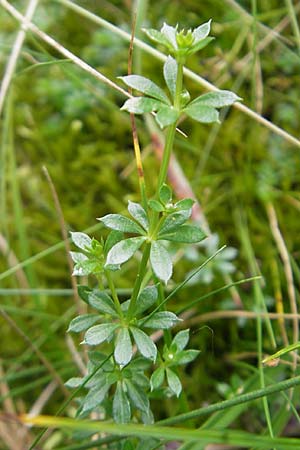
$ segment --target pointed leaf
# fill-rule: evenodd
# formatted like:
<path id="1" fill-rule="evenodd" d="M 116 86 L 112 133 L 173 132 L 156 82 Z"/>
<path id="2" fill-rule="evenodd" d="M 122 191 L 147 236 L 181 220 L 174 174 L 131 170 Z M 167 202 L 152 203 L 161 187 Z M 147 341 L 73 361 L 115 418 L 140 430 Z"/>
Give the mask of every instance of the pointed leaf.
<path id="1" fill-rule="evenodd" d="M 134 383 L 128 379 L 125 380 L 125 381 L 127 388 L 127 392 L 130 398 L 130 399 L 136 408 L 142 411 L 148 411 L 149 407 L 149 401 L 147 396 L 143 390 L 138 386 Z"/>
<path id="2" fill-rule="evenodd" d="M 176 365 L 183 365 L 187 364 L 191 362 L 199 355 L 200 351 L 199 350 L 189 349 L 191 350 L 186 350 L 178 353 L 177 355 L 176 353 L 175 361 Z"/>
<path id="3" fill-rule="evenodd" d="M 124 83 L 128 86 L 141 92 L 147 95 L 163 102 L 169 104 L 169 100 L 163 90 L 152 81 L 142 76 L 136 75 L 129 75 L 127 76 L 120 77 Z"/>
<path id="4" fill-rule="evenodd" d="M 88 260 L 88 257 L 84 254 L 80 252 L 78 252 L 70 251 L 69 253 L 72 259 L 75 264 L 80 263 L 84 261 Z"/>
<path id="5" fill-rule="evenodd" d="M 178 69 L 176 60 L 174 59 L 170 56 L 169 55 L 164 65 L 163 71 L 164 77 L 165 80 L 169 90 L 173 98 L 175 97 L 177 75 Z"/>
<path id="6" fill-rule="evenodd" d="M 104 249 L 104 253 L 106 256 L 109 251 L 115 244 L 124 239 L 125 236 L 124 236 L 123 232 L 115 230 L 112 230 L 109 234 L 105 242 Z"/>
<path id="7" fill-rule="evenodd" d="M 177 50 L 178 48 L 176 37 L 176 35 L 177 29 L 174 27 L 167 25 L 169 24 L 164 23 L 163 27 L 161 28 L 161 32 L 166 38 L 169 43 L 170 43 L 174 50 Z"/>
<path id="8" fill-rule="evenodd" d="M 109 314 L 113 316 L 117 316 L 117 312 L 116 312 L 114 303 L 110 296 L 105 292 L 97 290 L 94 290 L 88 294 L 88 304 L 102 313 L 105 314 Z"/>
<path id="9" fill-rule="evenodd" d="M 218 111 L 214 108 L 209 106 L 196 103 L 197 104 L 190 104 L 186 109 L 185 107 L 184 111 L 188 116 L 197 121 L 203 123 L 207 123 L 218 122 L 219 120 L 219 115 Z"/>
<path id="10" fill-rule="evenodd" d="M 106 323 L 105 324 L 97 325 L 90 328 L 85 334 L 84 343 L 88 345 L 97 345 L 109 339 L 114 332 L 118 327 L 120 325 L 116 324 L 112 324 Z"/>
<path id="11" fill-rule="evenodd" d="M 189 338 L 189 329 L 185 329 L 177 333 L 175 337 L 174 337 L 172 341 L 172 345 L 175 344 L 178 351 L 182 351 L 186 346 L 188 344 Z"/>
<path id="12" fill-rule="evenodd" d="M 87 235 L 85 233 L 77 232 L 70 232 L 73 243 L 79 248 L 83 250 L 89 249 L 91 246 L 92 239 Z"/>
<path id="13" fill-rule="evenodd" d="M 196 44 L 194 44 L 190 50 L 188 50 L 187 54 L 189 55 L 193 54 L 206 47 L 209 43 L 215 39 L 214 37 L 206 37 L 205 39 L 201 40 Z"/>
<path id="14" fill-rule="evenodd" d="M 162 367 L 160 367 L 154 371 L 150 379 L 150 383 L 151 391 L 157 389 L 163 384 L 165 376 L 165 369 Z"/>
<path id="15" fill-rule="evenodd" d="M 225 106 L 229 106 L 238 101 L 242 99 L 235 94 L 231 91 L 223 90 L 216 91 L 210 92 L 200 96 L 191 102 L 189 106 L 199 105 L 204 105 L 209 106 L 215 108 L 220 108 Z"/>
<path id="16" fill-rule="evenodd" d="M 135 327 L 131 327 L 130 330 L 132 334 L 138 349 L 142 355 L 146 358 L 151 360 L 154 361 L 156 360 L 157 350 L 156 346 L 148 335 L 139 329 Z"/>
<path id="17" fill-rule="evenodd" d="M 190 210 L 195 202 L 195 200 L 190 198 L 185 198 L 175 203 L 175 208 L 179 210 Z"/>
<path id="18" fill-rule="evenodd" d="M 74 318 L 70 323 L 67 331 L 70 332 L 70 331 L 75 332 L 79 332 L 83 331 L 87 329 L 91 326 L 98 320 L 99 320 L 99 315 L 97 314 L 85 314 Z"/>
<path id="19" fill-rule="evenodd" d="M 165 209 L 163 205 L 158 201 L 154 199 L 150 199 L 148 202 L 149 207 L 153 210 L 157 212 L 163 212 Z"/>
<path id="20" fill-rule="evenodd" d="M 121 110 L 124 110 L 134 114 L 141 114 L 153 112 L 157 111 L 160 108 L 164 105 L 161 101 L 146 97 L 134 97 L 125 101 L 124 105 L 121 108 Z"/>
<path id="21" fill-rule="evenodd" d="M 167 368 L 166 370 L 166 374 L 169 387 L 174 394 L 175 394 L 178 398 L 181 392 L 182 388 L 182 387 L 181 383 L 178 377 L 171 369 Z"/>
<path id="22" fill-rule="evenodd" d="M 128 364 L 132 358 L 133 352 L 131 340 L 128 328 L 123 327 L 119 329 L 116 340 L 115 344 L 114 357 L 118 365 L 124 366 Z"/>
<path id="23" fill-rule="evenodd" d="M 121 381 L 118 381 L 116 390 L 114 395 L 113 404 L 113 417 L 116 423 L 127 423 L 130 421 L 131 417 L 131 410 L 129 401 L 127 396 L 123 389 Z"/>
<path id="24" fill-rule="evenodd" d="M 128 204 L 128 210 L 132 217 L 147 231 L 148 231 L 149 227 L 149 223 L 147 215 L 145 211 L 141 205 L 140 204 L 129 201 Z"/>
<path id="25" fill-rule="evenodd" d="M 206 38 L 210 32 L 211 19 L 209 21 L 201 25 L 195 29 L 193 31 L 194 45 L 198 43 L 200 41 Z"/>
<path id="26" fill-rule="evenodd" d="M 96 389 L 91 389 L 87 395 L 84 400 L 83 405 L 82 413 L 85 412 L 94 410 L 97 407 L 102 403 L 109 389 L 110 385 L 111 384 L 104 384 L 104 385 L 100 387 L 98 385 Z"/>
<path id="27" fill-rule="evenodd" d="M 123 232 L 132 233 L 142 234 L 145 232 L 144 231 L 137 223 L 126 217 L 118 214 L 109 214 L 96 220 L 100 220 L 107 228 L 111 228 L 111 229 Z"/>
<path id="28" fill-rule="evenodd" d="M 121 264 L 129 260 L 140 247 L 146 239 L 145 237 L 136 237 L 134 238 L 129 238 L 119 242 L 114 246 L 112 248 L 109 252 L 107 256 L 107 260 L 106 265 L 115 264 Z"/>
<path id="29" fill-rule="evenodd" d="M 163 184 L 161 188 L 160 187 L 159 195 L 160 201 L 165 205 L 171 202 L 172 200 L 172 191 L 170 187 L 166 184 Z"/>
<path id="30" fill-rule="evenodd" d="M 181 225 L 187 221 L 191 215 L 192 210 L 190 209 L 186 209 L 188 210 L 184 210 L 178 211 L 169 215 L 164 222 L 159 232 L 160 235 L 169 233 L 175 231 Z"/>
<path id="31" fill-rule="evenodd" d="M 150 258 L 151 265 L 155 274 L 158 278 L 166 283 L 168 282 L 172 275 L 172 262 L 168 253 L 163 244 L 157 241 L 151 243 Z"/>
<path id="32" fill-rule="evenodd" d="M 162 106 L 158 111 L 155 117 L 156 122 L 157 122 L 161 129 L 176 122 L 180 115 L 180 112 L 176 110 L 173 106 Z"/>
<path id="33" fill-rule="evenodd" d="M 158 239 L 167 240 L 176 242 L 187 243 L 196 243 L 201 241 L 207 237 L 203 231 L 198 227 L 190 225 L 181 225 L 175 230 L 169 233 L 159 233 Z"/>
<path id="34" fill-rule="evenodd" d="M 153 286 L 149 286 L 143 289 L 140 293 L 137 300 L 136 314 L 140 314 L 153 305 L 156 301 L 158 297 L 157 287 L 154 284 Z"/>
<path id="35" fill-rule="evenodd" d="M 67 382 L 64 383 L 66 387 L 71 388 L 77 388 L 83 384 L 84 380 L 83 378 L 76 377 L 72 377 L 74 378 L 70 378 Z"/>
<path id="36" fill-rule="evenodd" d="M 169 42 L 163 34 L 159 31 L 155 29 L 143 29 L 143 30 L 150 39 L 158 44 L 161 44 L 167 47 L 168 48 L 170 47 L 170 43 Z"/>
<path id="37" fill-rule="evenodd" d="M 162 329 L 168 329 L 175 325 L 179 322 L 181 321 L 173 312 L 167 311 L 160 311 L 162 312 L 157 312 L 153 314 L 149 315 L 149 318 L 145 318 L 138 322 L 140 324 L 147 328 Z"/>

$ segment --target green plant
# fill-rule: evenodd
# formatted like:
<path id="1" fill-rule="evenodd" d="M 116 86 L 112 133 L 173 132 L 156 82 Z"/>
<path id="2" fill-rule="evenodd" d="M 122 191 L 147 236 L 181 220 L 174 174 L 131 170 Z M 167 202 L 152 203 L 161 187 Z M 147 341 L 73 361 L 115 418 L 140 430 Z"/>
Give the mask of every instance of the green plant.
<path id="1" fill-rule="evenodd" d="M 173 265 L 169 250 L 173 243 L 186 244 L 197 244 L 206 238 L 205 233 L 197 226 L 187 223 L 190 218 L 194 201 L 188 198 L 174 201 L 171 188 L 166 184 L 167 172 L 178 122 L 187 116 L 201 123 L 219 122 L 218 109 L 232 104 L 241 99 L 229 91 L 215 91 L 202 95 L 191 101 L 189 93 L 183 86 L 183 68 L 188 56 L 201 49 L 211 41 L 210 21 L 195 29 L 186 31 L 164 24 L 161 30 L 145 30 L 148 37 L 166 48 L 170 53 L 163 67 L 163 75 L 169 91 L 169 95 L 152 81 L 142 76 L 132 75 L 121 77 L 124 84 L 144 95 L 132 97 L 126 101 L 122 108 L 132 114 L 154 113 L 156 121 L 162 129 L 166 128 L 165 146 L 154 198 L 148 198 L 138 147 L 136 153 L 141 193 L 141 204 L 129 201 L 128 210 L 131 218 L 118 214 L 109 214 L 99 219 L 110 231 L 106 239 L 97 240 L 79 232 L 72 233 L 72 239 L 79 251 L 71 253 L 74 263 L 74 275 L 81 276 L 93 275 L 97 280 L 97 287 L 79 286 L 78 291 L 81 298 L 97 312 L 81 315 L 72 319 L 68 331 L 79 333 L 84 332 L 84 344 L 93 347 L 102 346 L 100 350 L 89 351 L 88 374 L 82 378 L 72 378 L 67 383 L 68 387 L 88 389 L 87 395 L 81 399 L 78 413 L 81 418 L 96 411 L 120 424 L 138 420 L 148 424 L 154 421 L 149 398 L 153 396 L 160 398 L 173 395 L 179 397 L 182 391 L 179 368 L 193 361 L 199 354 L 198 350 L 186 349 L 189 339 L 189 330 L 181 330 L 172 337 L 171 328 L 180 323 L 181 319 L 167 309 L 164 288 L 172 277 Z M 139 256 L 135 282 L 129 299 L 121 301 L 114 279 L 115 272 L 138 252 Z M 149 337 L 150 330 L 163 330 L 164 345 L 162 349 Z M 159 448 L 156 443 L 149 443 L 149 448 Z M 128 439 L 127 448 L 133 448 Z"/>

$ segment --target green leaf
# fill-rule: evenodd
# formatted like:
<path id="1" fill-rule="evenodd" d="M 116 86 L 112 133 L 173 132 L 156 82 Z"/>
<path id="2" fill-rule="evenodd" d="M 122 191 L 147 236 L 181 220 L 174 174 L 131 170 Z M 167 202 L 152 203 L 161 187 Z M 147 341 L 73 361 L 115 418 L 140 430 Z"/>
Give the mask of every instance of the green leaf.
<path id="1" fill-rule="evenodd" d="M 115 230 L 112 230 L 109 234 L 105 242 L 104 249 L 104 253 L 106 256 L 109 251 L 115 244 L 124 239 L 124 235 L 123 232 Z"/>
<path id="2" fill-rule="evenodd" d="M 163 102 L 169 104 L 169 100 L 168 98 L 162 89 L 150 80 L 142 76 L 138 75 L 130 75 L 121 77 L 120 78 L 126 85 L 147 95 Z"/>
<path id="3" fill-rule="evenodd" d="M 151 98 L 145 97 L 134 97 L 125 101 L 124 105 L 121 108 L 121 110 L 124 110 L 134 114 L 141 114 L 153 112 L 157 111 L 163 104 L 162 102 Z"/>
<path id="4" fill-rule="evenodd" d="M 150 199 L 148 202 L 149 207 L 153 210 L 157 212 L 163 212 L 165 209 L 163 205 L 158 201 L 154 199 Z"/>
<path id="5" fill-rule="evenodd" d="M 151 265 L 156 276 L 167 284 L 172 275 L 172 262 L 168 253 L 163 244 L 157 241 L 151 243 L 150 258 Z"/>
<path id="6" fill-rule="evenodd" d="M 144 237 L 136 237 L 134 238 L 129 238 L 119 242 L 114 246 L 112 248 L 108 253 L 107 258 L 106 265 L 115 264 L 121 264 L 129 260 L 134 254 L 142 245 L 146 238 Z"/>
<path id="7" fill-rule="evenodd" d="M 98 320 L 99 320 L 99 315 L 97 314 L 85 314 L 76 317 L 70 322 L 69 327 L 67 331 L 70 332 L 80 332 L 86 330 Z"/>
<path id="8" fill-rule="evenodd" d="M 87 303 L 88 303 L 88 297 L 90 293 L 93 290 L 89 287 L 84 285 L 78 285 L 77 287 L 77 291 L 80 298 Z"/>
<path id="9" fill-rule="evenodd" d="M 87 276 L 92 273 L 94 274 L 101 273 L 103 272 L 103 268 L 104 262 L 102 259 L 96 258 L 92 256 L 91 258 L 87 258 L 85 255 L 78 253 L 76 254 L 83 256 L 78 258 L 76 257 L 77 261 L 73 269 L 72 275 L 77 276 Z M 74 260 L 74 256 L 75 252 L 71 252 L 72 253 L 72 257 Z"/>
<path id="10" fill-rule="evenodd" d="M 77 388 L 81 386 L 85 379 L 77 377 L 72 377 L 74 378 L 70 378 L 67 382 L 64 383 L 66 387 L 71 388 Z"/>
<path id="11" fill-rule="evenodd" d="M 131 327 L 130 330 L 132 334 L 138 349 L 142 355 L 146 358 L 151 360 L 155 362 L 157 354 L 157 349 L 155 345 L 149 336 L 145 333 L 139 329 L 135 327 Z"/>
<path id="12" fill-rule="evenodd" d="M 163 70 L 164 78 L 168 87 L 169 90 L 173 98 L 175 98 L 176 89 L 176 85 L 177 75 L 178 69 L 176 60 L 174 59 L 170 56 L 169 55 L 164 65 Z"/>
<path id="13" fill-rule="evenodd" d="M 171 47 L 169 42 L 163 34 L 159 31 L 155 29 L 143 29 L 143 30 L 150 39 L 158 44 L 161 44 L 169 48 Z"/>
<path id="14" fill-rule="evenodd" d="M 161 202 L 165 205 L 171 202 L 172 200 L 172 191 L 170 187 L 166 184 L 163 184 L 160 189 L 159 192 L 159 197 Z"/>
<path id="15" fill-rule="evenodd" d="M 88 260 L 88 257 L 84 254 L 80 252 L 78 252 L 70 251 L 69 253 L 71 257 L 73 262 L 76 264 L 80 263 L 84 261 Z"/>
<path id="16" fill-rule="evenodd" d="M 131 410 L 129 401 L 127 396 L 123 389 L 122 382 L 118 381 L 116 390 L 114 395 L 113 404 L 113 417 L 116 423 L 126 423 L 130 422 L 131 416 Z"/>
<path id="17" fill-rule="evenodd" d="M 181 321 L 173 312 L 167 311 L 162 311 L 151 314 L 150 314 L 148 319 L 147 317 L 138 322 L 147 328 L 162 329 L 168 329 L 175 325 L 179 322 Z"/>
<path id="18" fill-rule="evenodd" d="M 165 369 L 162 367 L 160 367 L 154 371 L 150 379 L 150 383 L 151 391 L 157 389 L 163 384 L 165 376 Z"/>
<path id="19" fill-rule="evenodd" d="M 190 210 L 195 202 L 195 200 L 190 198 L 185 198 L 175 203 L 175 208 L 179 210 Z"/>
<path id="20" fill-rule="evenodd" d="M 149 227 L 149 223 L 147 215 L 145 211 L 141 205 L 140 204 L 129 201 L 128 204 L 128 210 L 132 217 L 147 231 L 148 231 Z"/>
<path id="21" fill-rule="evenodd" d="M 172 341 L 172 345 L 175 344 L 178 351 L 182 351 L 186 346 L 188 344 L 189 338 L 189 329 L 179 331 L 173 339 Z"/>
<path id="22" fill-rule="evenodd" d="M 89 329 L 85 334 L 84 343 L 88 345 L 97 345 L 105 341 L 110 339 L 110 338 L 114 332 L 119 326 L 120 325 L 116 324 L 105 323 L 103 324 L 94 326 Z"/>
<path id="23" fill-rule="evenodd" d="M 90 248 L 91 246 L 92 239 L 87 235 L 85 233 L 77 232 L 70 232 L 73 243 L 79 248 L 83 250 L 86 250 Z"/>
<path id="24" fill-rule="evenodd" d="M 207 46 L 210 42 L 214 40 L 214 37 L 206 37 L 205 39 L 201 40 L 196 44 L 195 43 L 191 49 L 187 51 L 187 55 L 190 55 L 195 53 Z"/>
<path id="25" fill-rule="evenodd" d="M 181 383 L 178 377 L 171 369 L 167 368 L 166 371 L 166 373 L 168 385 L 172 392 L 173 392 L 178 398 L 181 392 L 182 388 L 182 387 Z"/>
<path id="26" fill-rule="evenodd" d="M 96 389 L 91 389 L 87 395 L 84 400 L 83 405 L 82 413 L 94 410 L 97 407 L 102 403 L 109 389 L 110 385 L 111 384 L 104 384 L 104 385 L 100 387 L 98 385 Z"/>
<path id="27" fill-rule="evenodd" d="M 148 411 L 149 407 L 149 401 L 147 396 L 143 390 L 138 386 L 134 383 L 128 379 L 125 380 L 125 381 L 127 389 L 127 394 L 129 395 L 130 399 L 135 407 L 140 410 L 145 412 Z"/>
<path id="28" fill-rule="evenodd" d="M 191 209 L 187 209 L 189 210 L 184 210 L 178 211 L 169 215 L 164 222 L 159 232 L 160 235 L 169 233 L 170 232 L 176 231 L 177 228 L 188 220 L 191 215 Z"/>
<path id="29" fill-rule="evenodd" d="M 134 372 L 139 372 L 147 370 L 150 367 L 151 363 L 148 359 L 146 359 L 143 357 L 140 356 L 131 361 L 129 368 Z"/>
<path id="30" fill-rule="evenodd" d="M 201 241 L 207 237 L 205 233 L 198 227 L 190 225 L 182 225 L 173 231 L 169 233 L 159 233 L 158 239 L 167 240 L 176 242 L 187 243 L 197 243 Z"/>
<path id="31" fill-rule="evenodd" d="M 163 128 L 172 124 L 176 122 L 180 115 L 180 112 L 177 110 L 172 106 L 162 106 L 158 111 L 156 114 L 155 119 L 159 126 L 163 129 Z"/>
<path id="32" fill-rule="evenodd" d="M 143 289 L 140 293 L 137 299 L 137 301 L 136 314 L 140 314 L 153 305 L 156 301 L 158 297 L 157 287 L 154 284 L 153 286 L 149 286 Z"/>
<path id="33" fill-rule="evenodd" d="M 167 25 L 169 24 L 164 23 L 162 29 L 161 27 L 161 32 L 165 37 L 171 46 L 174 50 L 177 50 L 178 48 L 176 37 L 176 35 L 177 29 L 174 27 Z"/>
<path id="34" fill-rule="evenodd" d="M 128 328 L 123 327 L 119 329 L 116 339 L 115 344 L 114 357 L 118 365 L 124 366 L 128 364 L 132 358 L 133 352 L 131 340 Z"/>
<path id="35" fill-rule="evenodd" d="M 198 105 L 202 105 L 209 106 L 215 108 L 220 108 L 225 106 L 229 106 L 238 101 L 242 99 L 236 95 L 236 94 L 230 91 L 224 90 L 218 90 L 220 91 L 215 91 L 207 93 L 198 97 L 191 102 L 188 107 Z"/>
<path id="36" fill-rule="evenodd" d="M 206 105 L 195 103 L 197 104 L 193 104 L 187 105 L 189 106 L 184 109 L 184 111 L 188 116 L 197 121 L 202 123 L 206 123 L 219 122 L 219 115 L 218 111 L 214 108 Z"/>
<path id="37" fill-rule="evenodd" d="M 175 357 L 175 361 L 174 362 L 178 365 L 183 365 L 187 364 L 191 362 L 199 355 L 200 351 L 192 349 L 188 350 L 187 350 L 177 353 Z"/>
<path id="38" fill-rule="evenodd" d="M 105 292 L 96 289 L 92 291 L 91 291 L 88 296 L 88 301 L 89 305 L 96 309 L 100 312 L 104 314 L 108 314 L 117 317 L 117 312 L 116 312 L 114 303 L 110 296 Z"/>
<path id="39" fill-rule="evenodd" d="M 276 360 L 287 353 L 297 350 L 300 348 L 300 342 L 296 342 L 294 343 L 289 345 L 281 349 L 275 353 L 263 359 L 262 362 L 264 364 L 271 365 L 272 363 L 272 361 Z"/>
<path id="40" fill-rule="evenodd" d="M 211 20 L 209 20 L 209 21 L 201 25 L 195 29 L 194 29 L 192 34 L 194 39 L 193 44 L 193 45 L 198 44 L 198 42 L 203 40 L 204 39 L 209 35 L 211 26 Z"/>
<path id="41" fill-rule="evenodd" d="M 144 231 L 137 223 L 126 217 L 118 214 L 109 214 L 96 220 L 100 220 L 107 228 L 111 228 L 111 229 L 123 232 L 132 233 L 142 234 L 145 232 Z"/>

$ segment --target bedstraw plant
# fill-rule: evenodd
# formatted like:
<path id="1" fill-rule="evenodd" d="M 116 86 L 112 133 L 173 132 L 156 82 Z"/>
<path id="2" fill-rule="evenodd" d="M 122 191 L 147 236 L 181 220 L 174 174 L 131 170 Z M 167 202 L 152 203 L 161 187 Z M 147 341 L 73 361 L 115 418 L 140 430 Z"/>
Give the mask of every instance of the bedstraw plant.
<path id="1" fill-rule="evenodd" d="M 194 200 L 189 198 L 174 200 L 172 190 L 166 183 L 168 168 L 179 121 L 190 118 L 205 124 L 219 121 L 219 108 L 231 105 L 240 99 L 231 91 L 218 90 L 204 94 L 192 100 L 183 83 L 183 70 L 188 56 L 202 49 L 212 40 L 209 21 L 192 30 L 183 30 L 164 24 L 160 31 L 152 29 L 144 30 L 148 37 L 167 50 L 169 54 L 163 66 L 163 74 L 169 94 L 150 80 L 137 74 L 120 77 L 127 87 L 143 95 L 129 97 L 121 109 L 132 114 L 152 113 L 160 128 L 166 130 L 164 150 L 154 197 L 149 199 L 138 146 L 134 141 L 140 187 L 141 203 L 128 202 L 129 217 L 118 214 L 109 214 L 99 219 L 110 231 L 106 239 L 98 240 L 80 232 L 72 232 L 72 239 L 78 251 L 70 253 L 74 262 L 74 276 L 94 276 L 97 280 L 97 286 L 92 288 L 81 284 L 78 288 L 79 295 L 95 312 L 74 317 L 69 326 L 69 332 L 84 333 L 83 344 L 89 346 L 87 374 L 82 378 L 71 378 L 66 385 L 73 388 L 83 387 L 88 392 L 80 401 L 78 416 L 85 417 L 92 412 L 97 412 L 105 419 L 112 419 L 119 424 L 134 421 L 154 423 L 149 397 L 164 398 L 172 396 L 180 397 L 182 390 L 178 367 L 186 365 L 198 356 L 200 350 L 188 349 L 189 329 L 182 329 L 173 335 L 171 329 L 182 322 L 180 318 L 167 309 L 167 302 L 172 295 L 165 296 L 165 288 L 172 276 L 173 267 L 170 251 L 173 242 L 181 245 L 198 243 L 207 238 L 202 229 L 188 222 L 191 216 Z M 138 253 L 135 281 L 129 299 L 121 301 L 114 280 L 116 271 L 122 270 L 122 265 Z M 163 330 L 163 345 L 157 345 L 149 334 L 156 330 Z M 158 448 L 156 444 L 146 448 Z M 128 440 L 128 448 L 133 448 Z"/>

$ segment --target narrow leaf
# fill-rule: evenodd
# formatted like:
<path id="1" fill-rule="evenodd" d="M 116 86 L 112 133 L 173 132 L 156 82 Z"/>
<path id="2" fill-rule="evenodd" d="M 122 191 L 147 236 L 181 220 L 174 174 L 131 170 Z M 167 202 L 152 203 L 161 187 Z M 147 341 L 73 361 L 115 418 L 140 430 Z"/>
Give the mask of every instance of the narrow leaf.
<path id="1" fill-rule="evenodd" d="M 162 106 L 158 111 L 155 117 L 155 119 L 159 126 L 163 129 L 163 128 L 172 124 L 176 122 L 180 115 L 180 112 L 175 109 L 171 106 Z"/>
<path id="2" fill-rule="evenodd" d="M 129 238 L 119 242 L 114 246 L 112 248 L 108 253 L 107 258 L 106 265 L 115 264 L 121 264 L 129 260 L 140 247 L 146 239 L 145 237 L 137 237 L 133 238 Z"/>
<path id="3" fill-rule="evenodd" d="M 143 356 L 148 359 L 149 359 L 155 362 L 157 353 L 157 349 L 155 345 L 149 336 L 141 330 L 135 327 L 131 327 L 130 330 L 132 334 L 138 349 Z"/>
<path id="4" fill-rule="evenodd" d="M 169 100 L 163 90 L 152 81 L 142 76 L 138 75 L 129 75 L 127 76 L 120 77 L 124 83 L 128 86 L 156 99 L 168 104 Z"/>
<path id="5" fill-rule="evenodd" d="M 155 29 L 143 29 L 143 30 L 150 39 L 158 44 L 161 44 L 166 46 L 167 47 L 171 46 L 170 45 L 169 42 L 163 34 L 159 31 Z"/>
<path id="6" fill-rule="evenodd" d="M 177 333 L 175 337 L 174 337 L 172 341 L 172 345 L 175 344 L 178 351 L 182 351 L 186 346 L 188 344 L 189 338 L 189 329 L 185 329 Z"/>
<path id="7" fill-rule="evenodd" d="M 169 233 L 159 233 L 158 239 L 167 240 L 176 242 L 187 243 L 197 243 L 201 241 L 207 237 L 205 233 L 198 227 L 190 225 L 181 225 L 175 230 Z"/>
<path id="8" fill-rule="evenodd" d="M 114 332 L 118 327 L 120 325 L 116 324 L 112 324 L 106 323 L 105 324 L 97 325 L 92 327 L 86 332 L 84 340 L 84 343 L 90 345 L 97 345 L 109 339 Z"/>
<path id="9" fill-rule="evenodd" d="M 158 201 L 154 199 L 150 199 L 148 202 L 149 207 L 153 210 L 157 212 L 163 212 L 165 209 L 163 205 Z"/>
<path id="10" fill-rule="evenodd" d="M 105 314 L 109 314 L 115 316 L 117 316 L 114 303 L 110 296 L 105 292 L 96 289 L 89 293 L 88 298 L 88 304 L 102 313 Z"/>
<path id="11" fill-rule="evenodd" d="M 176 60 L 174 59 L 170 56 L 169 55 L 164 65 L 163 70 L 164 78 L 168 87 L 169 90 L 173 98 L 175 97 L 176 87 L 176 82 L 178 69 Z"/>
<path id="12" fill-rule="evenodd" d="M 159 108 L 163 106 L 163 104 L 161 101 L 150 98 L 144 97 L 134 97 L 125 101 L 124 105 L 121 108 L 121 110 L 124 110 L 134 114 L 141 114 L 153 112 L 157 111 Z"/>
<path id="13" fill-rule="evenodd" d="M 115 230 L 112 230 L 109 234 L 105 242 L 104 249 L 104 254 L 107 255 L 107 254 L 112 247 L 117 243 L 124 239 L 124 235 L 123 232 Z"/>
<path id="14" fill-rule="evenodd" d="M 159 233 L 160 235 L 169 233 L 175 231 L 181 225 L 187 221 L 191 215 L 192 210 L 190 209 L 186 209 L 188 210 L 182 210 L 171 214 L 167 217 L 162 226 Z"/>
<path id="15" fill-rule="evenodd" d="M 195 202 L 195 200 L 190 198 L 187 198 L 177 201 L 174 206 L 179 210 L 190 210 Z"/>
<path id="16" fill-rule="evenodd" d="M 93 410 L 102 403 L 109 389 L 110 385 L 111 384 L 104 384 L 104 385 L 100 387 L 98 385 L 96 389 L 91 389 L 87 395 L 84 400 L 83 405 L 82 413 Z"/>
<path id="17" fill-rule="evenodd" d="M 210 32 L 211 19 L 209 21 L 201 25 L 195 29 L 193 31 L 194 45 L 198 43 L 200 41 L 206 38 Z"/>
<path id="18" fill-rule="evenodd" d="M 80 332 L 86 330 L 91 326 L 98 320 L 99 320 L 99 315 L 97 314 L 85 314 L 74 318 L 70 323 L 67 331 L 70 332 Z"/>
<path id="19" fill-rule="evenodd" d="M 146 212 L 140 204 L 129 201 L 128 204 L 128 210 L 132 217 L 147 231 L 148 231 L 149 227 L 149 223 Z"/>
<path id="20" fill-rule="evenodd" d="M 70 232 L 73 243 L 79 248 L 83 250 L 89 249 L 91 246 L 92 239 L 87 235 L 85 233 L 77 232 Z"/>
<path id="21" fill-rule="evenodd" d="M 178 48 L 177 42 L 176 39 L 176 28 L 168 25 L 169 24 L 164 23 L 163 27 L 161 28 L 161 32 L 166 38 L 169 43 L 170 43 L 174 50 L 177 50 Z"/>
<path id="22" fill-rule="evenodd" d="M 184 109 L 184 111 L 188 116 L 197 121 L 203 123 L 207 123 L 218 122 L 219 120 L 219 115 L 218 111 L 214 108 L 210 106 L 200 104 L 196 103 L 197 104 L 192 104 L 188 105 L 188 107 Z"/>
<path id="23" fill-rule="evenodd" d="M 157 241 L 151 243 L 150 258 L 151 265 L 155 274 L 158 278 L 166 283 L 168 282 L 172 275 L 172 262 L 168 253 L 163 244 Z"/>
<path id="24" fill-rule="evenodd" d="M 169 387 L 174 394 L 175 394 L 178 398 L 181 392 L 182 388 L 182 387 L 181 383 L 178 377 L 171 369 L 167 368 L 166 371 L 167 380 Z"/>
<path id="25" fill-rule="evenodd" d="M 264 364 L 268 364 L 286 354 L 287 353 L 297 350 L 300 348 L 300 342 L 296 342 L 287 346 L 273 354 L 263 359 L 262 362 Z"/>
<path id="26" fill-rule="evenodd" d="M 140 314 L 153 305 L 156 301 L 158 297 L 157 287 L 154 284 L 153 286 L 149 286 L 143 289 L 140 293 L 137 300 L 136 314 Z"/>
<path id="27" fill-rule="evenodd" d="M 165 376 L 165 369 L 162 367 L 160 367 L 154 371 L 150 379 L 150 383 L 151 391 L 157 389 L 163 384 Z"/>
<path id="28" fill-rule="evenodd" d="M 117 387 L 114 395 L 113 404 L 113 417 L 116 423 L 127 423 L 130 421 L 131 415 L 131 410 L 129 401 L 127 396 L 123 389 L 121 380 L 117 383 Z"/>
<path id="29" fill-rule="evenodd" d="M 124 381 L 126 382 L 127 392 L 130 398 L 130 399 L 136 408 L 142 411 L 147 411 L 149 408 L 149 401 L 147 396 L 143 390 L 131 381 L 127 379 Z"/>
<path id="30" fill-rule="evenodd" d="M 215 91 L 207 93 L 198 97 L 189 104 L 189 106 L 199 105 L 204 105 L 209 106 L 215 108 L 220 108 L 225 106 L 229 106 L 238 101 L 242 99 L 236 95 L 236 94 L 230 91 L 224 90 L 218 90 L 220 91 Z"/>
<path id="31" fill-rule="evenodd" d="M 117 336 L 115 344 L 114 357 L 116 361 L 119 365 L 123 366 L 127 365 L 130 361 L 132 357 L 133 352 L 132 345 L 129 332 L 127 328 L 123 327 L 121 328 L 120 328 L 118 333 Z"/>
<path id="32" fill-rule="evenodd" d="M 173 312 L 167 311 L 160 311 L 162 312 L 157 312 L 151 315 L 149 315 L 149 319 L 145 318 L 141 321 L 139 321 L 143 326 L 147 328 L 162 329 L 166 329 L 170 328 L 175 325 L 179 322 L 181 321 Z"/>
<path id="33" fill-rule="evenodd" d="M 74 378 L 70 378 L 67 382 L 64 383 L 66 387 L 71 388 L 77 388 L 83 384 L 84 380 L 83 378 L 76 377 L 72 377 Z"/>
<path id="34" fill-rule="evenodd" d="M 105 226 L 114 230 L 115 230 L 123 232 L 132 233 L 143 234 L 144 232 L 143 230 L 137 223 L 126 217 L 118 214 L 109 214 L 96 220 L 100 220 Z"/>
<path id="35" fill-rule="evenodd" d="M 187 364 L 191 362 L 199 355 L 200 351 L 192 349 L 191 350 L 187 350 L 180 352 L 177 355 L 176 353 L 175 361 L 174 361 L 176 364 L 183 365 Z"/>
<path id="36" fill-rule="evenodd" d="M 172 200 L 172 191 L 170 187 L 166 184 L 163 184 L 159 192 L 159 198 L 161 202 L 165 205 L 171 202 Z"/>

